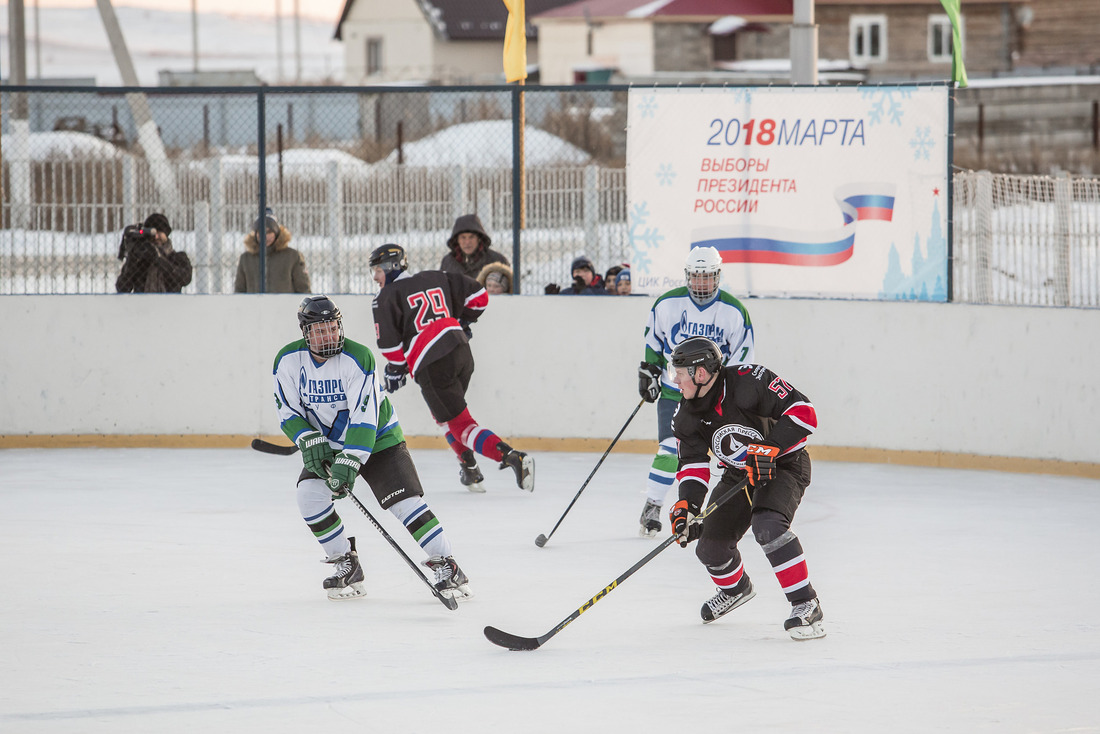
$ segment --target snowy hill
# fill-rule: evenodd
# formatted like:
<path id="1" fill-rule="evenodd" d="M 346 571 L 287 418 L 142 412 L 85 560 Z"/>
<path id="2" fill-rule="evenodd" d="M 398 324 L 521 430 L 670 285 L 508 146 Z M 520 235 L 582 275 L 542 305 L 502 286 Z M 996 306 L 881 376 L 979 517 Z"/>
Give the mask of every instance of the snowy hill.
<path id="1" fill-rule="evenodd" d="M 295 83 L 296 68 L 293 18 L 283 16 L 281 79 L 275 18 L 202 12 L 198 14 L 199 71 L 228 70 L 252 70 L 267 84 Z M 51 79 L 93 77 L 99 86 L 118 86 L 122 82 L 97 8 L 62 8 L 42 7 L 39 11 L 41 73 L 45 84 Z M 155 86 L 161 69 L 187 73 L 193 70 L 191 13 L 116 6 L 116 13 L 141 85 Z M 337 17 L 330 22 L 301 18 L 302 82 L 342 81 L 343 75 L 343 51 L 341 43 L 333 40 Z M 36 74 L 33 10 L 26 7 L 26 66 L 28 79 L 34 81 Z M 6 81 L 9 70 L 8 10 L 5 3 L 0 18 L 0 68 Z"/>

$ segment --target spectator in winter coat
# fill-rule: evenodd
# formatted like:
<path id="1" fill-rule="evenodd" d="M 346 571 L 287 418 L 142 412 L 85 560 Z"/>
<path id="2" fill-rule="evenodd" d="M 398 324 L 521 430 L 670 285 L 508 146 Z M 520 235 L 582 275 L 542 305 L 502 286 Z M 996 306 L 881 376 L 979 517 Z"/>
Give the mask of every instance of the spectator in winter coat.
<path id="1" fill-rule="evenodd" d="M 457 218 L 453 226 L 452 234 L 447 243 L 450 252 L 442 258 L 440 270 L 464 275 L 476 279 L 484 267 L 491 263 L 502 263 L 510 266 L 509 260 L 502 254 L 490 248 L 491 239 L 484 228 L 477 214 L 467 214 Z"/>
<path id="2" fill-rule="evenodd" d="M 149 214 L 143 225 L 130 225 L 125 228 L 120 246 L 118 257 L 124 261 L 116 283 L 116 290 L 121 293 L 178 293 L 192 281 L 192 265 L 187 253 L 174 251 L 169 235 L 172 229 L 165 215 L 160 213 Z"/>
<path id="3" fill-rule="evenodd" d="M 573 260 L 570 270 L 574 281 L 571 286 L 563 289 L 559 285 L 552 283 L 545 286 L 544 293 L 548 295 L 556 294 L 567 295 L 609 295 L 609 291 L 605 287 L 603 279 L 596 271 L 592 261 L 585 256 L 582 255 Z"/>
<path id="4" fill-rule="evenodd" d="M 512 294 L 512 282 L 513 276 L 512 269 L 504 263 L 490 263 L 482 269 L 477 278 L 489 295 Z"/>
<path id="5" fill-rule="evenodd" d="M 631 273 L 629 268 L 625 268 L 616 275 L 616 295 L 631 295 L 632 291 L 631 278 Z"/>
<path id="6" fill-rule="evenodd" d="M 260 293 L 259 231 L 264 231 L 266 246 L 266 286 L 264 291 L 268 293 L 311 293 L 310 277 L 302 254 L 289 246 L 291 234 L 287 228 L 279 224 L 269 208 L 263 221 L 257 220 L 252 231 L 244 239 L 245 252 L 240 256 L 236 277 L 234 291 L 238 293 Z"/>

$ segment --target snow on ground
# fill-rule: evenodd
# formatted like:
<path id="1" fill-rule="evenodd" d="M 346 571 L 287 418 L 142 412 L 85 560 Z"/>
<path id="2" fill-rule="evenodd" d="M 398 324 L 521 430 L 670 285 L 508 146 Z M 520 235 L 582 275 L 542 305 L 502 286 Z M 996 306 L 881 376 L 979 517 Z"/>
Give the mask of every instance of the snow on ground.
<path id="1" fill-rule="evenodd" d="M 701 625 L 697 610 L 714 589 L 691 551 L 672 546 L 535 652 L 512 652 L 492 646 L 481 634 L 485 624 L 527 637 L 546 633 L 644 555 L 657 541 L 635 537 L 649 456 L 611 453 L 545 548 L 534 546 L 535 535 L 549 532 L 600 457 L 595 454 L 539 453 L 535 493 L 519 492 L 508 477 L 483 460 L 489 492 L 474 496 L 458 486 L 455 460 L 447 451 L 413 451 L 431 505 L 447 530 L 477 597 L 452 613 L 439 604 L 351 503 L 339 504 L 346 525 L 357 538 L 367 574 L 367 599 L 337 604 L 323 598 L 321 551 L 297 515 L 293 486 L 301 461 L 246 450 L 0 450 L 0 514 L 5 520 L 0 549 L 0 731 L 26 733 L 389 731 L 413 732 L 622 732 L 690 730 L 855 732 L 1100 732 L 1094 689 L 1100 676 L 1099 591 L 1091 581 L 1100 558 L 1094 532 L 1100 521 L 1100 481 L 1071 478 L 819 462 L 796 524 L 826 616 L 828 638 L 796 644 L 781 630 L 788 608 L 759 548 L 751 540 L 741 545 L 758 597 L 713 625 Z M 419 550 L 361 484 L 356 491 L 407 551 L 419 560 Z"/>
<path id="2" fill-rule="evenodd" d="M 512 167 L 512 124 L 510 120 L 490 120 L 453 125 L 426 137 L 403 146 L 403 161 L 408 166 L 444 166 L 455 165 L 471 167 Z M 554 135 L 528 125 L 524 133 L 524 158 L 526 166 L 581 165 L 589 161 L 590 156 L 581 149 Z M 397 150 L 386 158 L 387 162 L 397 163 Z"/>

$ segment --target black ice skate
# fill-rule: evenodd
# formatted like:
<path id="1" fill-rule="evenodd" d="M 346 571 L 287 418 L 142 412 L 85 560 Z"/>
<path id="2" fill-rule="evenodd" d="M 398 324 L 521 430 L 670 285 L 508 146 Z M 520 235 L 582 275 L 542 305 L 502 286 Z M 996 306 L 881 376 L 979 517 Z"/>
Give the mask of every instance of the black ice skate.
<path id="1" fill-rule="evenodd" d="M 639 537 L 654 537 L 661 531 L 662 525 L 660 520 L 661 506 L 648 499 L 647 499 L 640 517 L 640 522 Z"/>
<path id="2" fill-rule="evenodd" d="M 350 550 L 345 554 L 327 559 L 325 562 L 335 564 L 335 574 L 325 579 L 322 587 L 327 590 L 329 600 L 335 601 L 351 599 L 366 596 L 363 583 L 365 576 L 358 559 L 354 537 L 349 537 Z"/>
<path id="3" fill-rule="evenodd" d="M 517 484 L 522 490 L 533 491 L 534 487 L 534 459 L 525 453 L 513 449 L 503 442 L 499 442 L 497 448 L 502 454 L 502 459 L 499 466 L 500 469 L 511 468 L 515 473 Z"/>
<path id="4" fill-rule="evenodd" d="M 462 453 L 460 460 L 460 483 L 470 491 L 476 493 L 483 493 L 486 491 L 483 485 L 484 477 L 476 462 L 474 454 L 472 450 L 468 449 Z"/>
<path id="5" fill-rule="evenodd" d="M 755 597 L 755 592 L 752 584 L 747 575 L 743 575 L 741 581 L 732 589 L 727 591 L 719 588 L 716 594 L 701 607 L 701 617 L 704 624 L 712 622 Z"/>
<path id="6" fill-rule="evenodd" d="M 810 600 L 796 604 L 792 608 L 791 616 L 784 622 L 784 629 L 788 631 L 792 639 L 797 641 L 820 638 L 826 635 L 823 625 L 823 613 L 817 597 Z"/>
<path id="7" fill-rule="evenodd" d="M 440 556 L 433 556 L 427 562 L 427 566 L 435 572 L 435 588 L 444 596 L 461 601 L 471 598 L 472 594 L 468 586 L 468 578 L 451 556 L 445 558 Z"/>

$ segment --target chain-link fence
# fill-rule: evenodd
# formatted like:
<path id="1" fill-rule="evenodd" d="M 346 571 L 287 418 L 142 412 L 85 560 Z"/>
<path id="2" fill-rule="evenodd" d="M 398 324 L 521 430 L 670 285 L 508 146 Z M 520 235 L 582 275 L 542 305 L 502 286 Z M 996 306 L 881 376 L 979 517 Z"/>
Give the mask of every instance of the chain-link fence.
<path id="1" fill-rule="evenodd" d="M 590 85 L 582 87 L 264 88 L 141 88 L 6 87 L 1 92 L 3 197 L 0 206 L 0 294 L 115 293 L 123 228 L 157 211 L 168 216 L 173 247 L 190 255 L 194 274 L 186 293 L 234 293 L 246 238 L 266 206 L 270 208 L 308 264 L 312 292 L 371 293 L 376 290 L 367 265 L 368 252 L 387 241 L 406 246 L 413 269 L 439 268 L 456 217 L 477 212 L 492 238 L 492 247 L 511 259 L 522 293 L 539 294 L 548 282 L 568 283 L 570 260 L 584 253 L 602 270 L 630 259 L 625 171 L 627 87 Z M 1100 181 L 955 173 L 952 299 L 960 301 L 1100 307 Z M 522 181 L 514 164 L 520 117 L 525 120 Z"/>
<path id="2" fill-rule="evenodd" d="M 138 89 L 7 87 L 0 98 L 3 109 L 3 197 L 0 223 L 0 293 L 114 293 L 123 228 L 159 211 L 170 220 L 172 247 L 189 255 L 194 271 L 187 293 L 233 293 L 245 241 L 263 209 L 270 208 L 308 265 L 312 291 L 366 293 L 376 290 L 366 263 L 370 250 L 389 241 L 406 246 L 414 269 L 439 267 L 456 217 L 477 212 L 492 238 L 492 248 L 519 262 L 517 277 L 523 293 L 541 293 L 545 283 L 568 281 L 570 260 L 583 253 L 603 268 L 629 260 L 625 202 L 625 89 L 520 90 L 514 87 L 383 89 L 286 88 Z M 512 160 L 518 113 L 524 115 L 524 179 L 518 182 Z M 526 190 L 522 210 L 512 196 L 519 184 Z"/>

